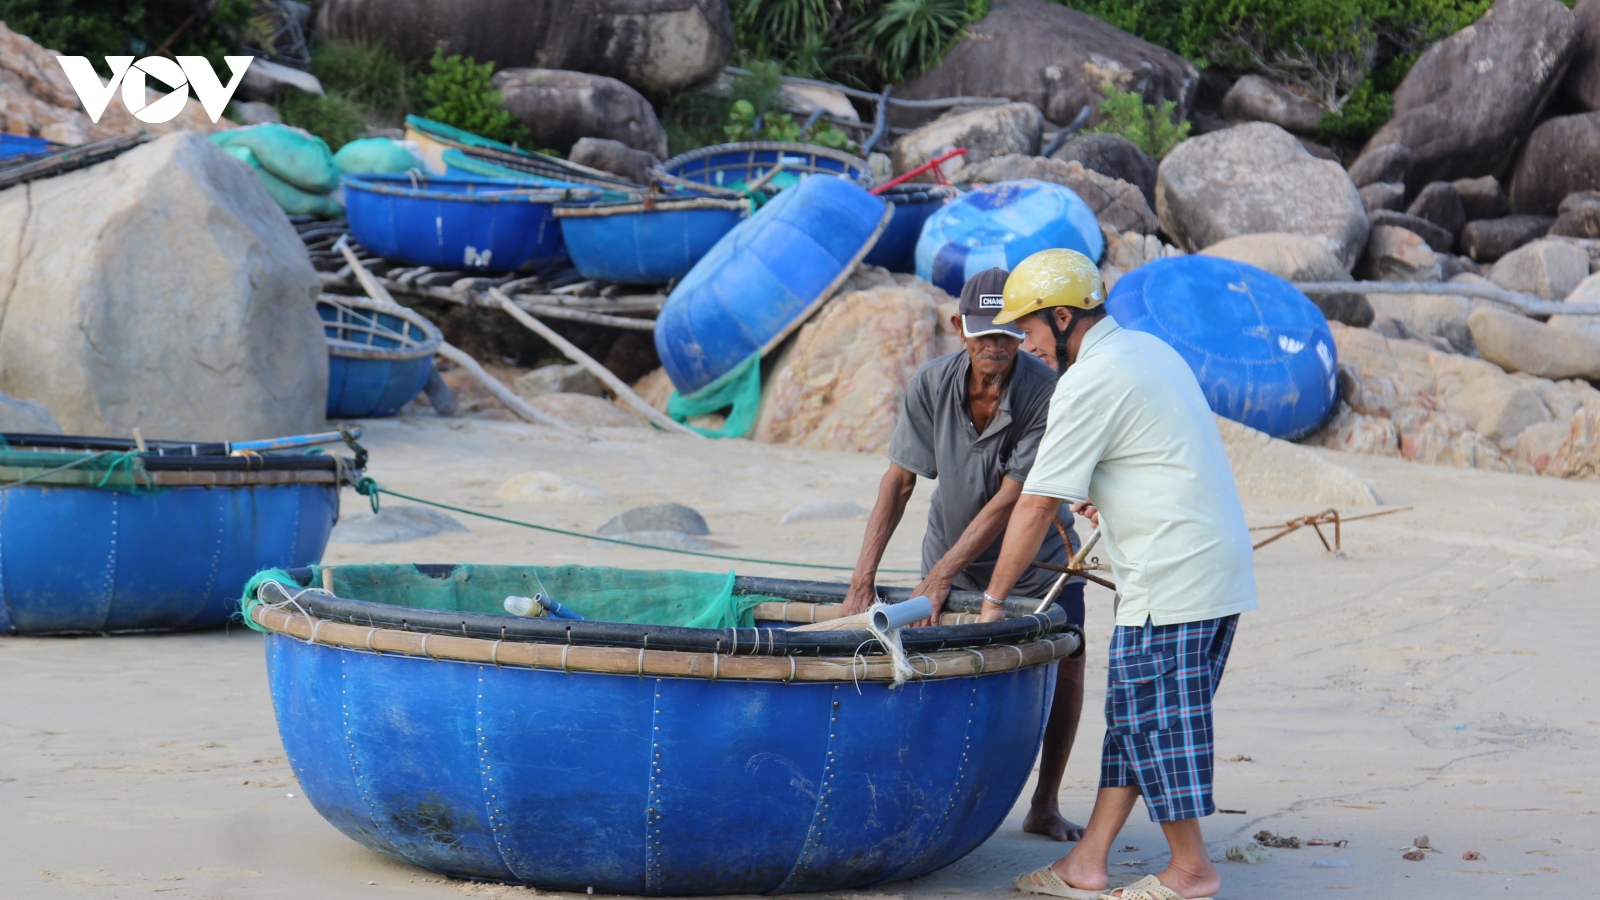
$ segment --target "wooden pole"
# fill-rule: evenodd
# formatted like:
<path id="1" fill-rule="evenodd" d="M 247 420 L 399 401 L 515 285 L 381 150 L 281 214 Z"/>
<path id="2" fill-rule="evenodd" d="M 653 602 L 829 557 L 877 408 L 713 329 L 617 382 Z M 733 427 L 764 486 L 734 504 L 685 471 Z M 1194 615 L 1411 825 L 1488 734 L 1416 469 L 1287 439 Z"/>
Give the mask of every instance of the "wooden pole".
<path id="1" fill-rule="evenodd" d="M 589 440 L 588 435 L 550 415 L 533 408 L 485 370 L 477 361 L 464 351 L 442 340 L 437 353 L 465 369 L 501 402 L 521 418 L 534 423 L 548 426 Z M 395 307 L 399 306 L 388 292 L 355 256 L 347 244 L 342 239 L 338 246 L 363 289 L 373 300 Z"/>
<path id="2" fill-rule="evenodd" d="M 519 322 L 549 342 L 570 359 L 587 370 L 627 403 L 637 409 L 649 419 L 667 430 L 701 439 L 707 438 L 677 422 L 647 403 L 613 373 L 546 325 L 525 311 L 497 288 L 491 287 L 489 293 L 507 313 Z"/>

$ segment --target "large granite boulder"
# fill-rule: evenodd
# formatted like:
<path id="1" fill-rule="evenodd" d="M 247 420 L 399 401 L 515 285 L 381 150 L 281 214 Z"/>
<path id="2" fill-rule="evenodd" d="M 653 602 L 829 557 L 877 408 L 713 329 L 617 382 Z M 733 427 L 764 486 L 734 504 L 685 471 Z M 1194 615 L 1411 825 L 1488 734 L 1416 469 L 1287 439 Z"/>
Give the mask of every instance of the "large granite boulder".
<path id="1" fill-rule="evenodd" d="M 1499 180 L 1491 175 L 1468 179 L 1458 179 L 1453 182 L 1457 195 L 1461 202 L 1466 221 L 1503 217 L 1509 213 L 1509 203 Z"/>
<path id="2" fill-rule="evenodd" d="M 1156 162 L 1129 140 L 1121 135 L 1109 133 L 1077 134 L 1066 140 L 1050 157 L 1054 159 L 1079 162 L 1084 168 L 1137 186 L 1153 209 L 1158 168 Z"/>
<path id="3" fill-rule="evenodd" d="M 987 15 L 971 25 L 938 65 L 895 90 L 902 99 L 927 99 L 958 96 L 992 96 L 1033 103 L 1056 125 L 1070 124 L 1086 104 L 1096 111 L 1089 124 L 1096 124 L 1105 86 L 1142 94 L 1151 105 L 1174 100 L 1178 119 L 1186 118 L 1200 80 L 1197 68 L 1178 54 L 1140 39 L 1090 15 L 1047 0 L 992 0 Z M 913 127 L 928 119 L 927 111 L 892 107 L 892 124 Z"/>
<path id="4" fill-rule="evenodd" d="M 1369 226 L 1374 229 L 1381 225 L 1397 227 L 1408 230 L 1424 239 L 1433 250 L 1440 253 L 1450 252 L 1455 242 L 1456 236 L 1428 220 L 1412 214 L 1383 210 L 1379 210 L 1369 213 Z"/>
<path id="5" fill-rule="evenodd" d="M 1371 228 L 1365 253 L 1354 270 L 1356 275 L 1365 280 L 1412 282 L 1440 282 L 1442 275 L 1441 265 L 1437 255 L 1424 238 L 1409 229 L 1388 224 L 1377 224 Z"/>
<path id="6" fill-rule="evenodd" d="M 1566 75 L 1561 85 L 1561 91 L 1567 100 L 1580 108 L 1588 110 L 1600 110 L 1600 0 L 1581 0 L 1572 8 L 1582 27 L 1582 34 Z"/>
<path id="7" fill-rule="evenodd" d="M 1600 189 L 1600 112 L 1551 118 L 1533 130 L 1512 175 L 1508 195 L 1512 211 L 1517 214 L 1556 216 L 1563 199 L 1574 192 Z"/>
<path id="8" fill-rule="evenodd" d="M 639 92 L 614 78 L 571 71 L 530 68 L 503 69 L 493 76 L 493 86 L 499 91 L 504 106 L 528 129 L 531 140 L 539 146 L 567 154 L 579 140 L 589 137 L 614 140 L 661 159 L 667 156 L 667 137 L 651 104 Z"/>
<path id="9" fill-rule="evenodd" d="M 941 164 L 940 170 L 950 182 L 970 181 L 964 171 L 995 157 L 1017 154 L 1032 157 L 1039 151 L 1043 120 L 1040 110 L 1029 102 L 1007 104 L 952 111 L 896 140 L 892 156 L 894 172 L 902 175 L 957 148 L 966 148 L 967 153 Z M 926 182 L 934 181 L 932 173 L 924 173 L 915 180 Z"/>
<path id="10" fill-rule="evenodd" d="M 1558 209 L 1559 215 L 1548 233 L 1552 235 L 1576 237 L 1591 239 L 1600 238 L 1600 191 L 1584 191 L 1571 194 L 1562 200 Z"/>
<path id="11" fill-rule="evenodd" d="M 1492 283 L 1508 290 L 1526 293 L 1552 300 L 1561 300 L 1574 291 L 1589 275 L 1589 257 L 1585 250 L 1571 243 L 1552 239 L 1535 241 L 1519 248 L 1501 258 L 1494 266 L 1490 276 Z"/>
<path id="12" fill-rule="evenodd" d="M 1157 188 L 1157 214 L 1165 231 L 1190 253 L 1236 235 L 1278 232 L 1305 234 L 1320 240 L 1347 269 L 1355 264 L 1367 242 L 1368 220 L 1356 187 L 1339 164 L 1311 156 L 1289 132 L 1268 123 L 1252 123 L 1186 140 L 1173 149 L 1160 163 Z"/>
<path id="13" fill-rule="evenodd" d="M 635 149 L 617 140 L 602 138 L 585 137 L 578 140 L 568 153 L 568 159 L 581 165 L 619 175 L 637 184 L 647 184 L 650 178 L 650 170 L 661 163 L 662 159 L 654 153 Z"/>
<path id="14" fill-rule="evenodd" d="M 1554 380 L 1577 378 L 1593 381 L 1600 380 L 1600 336 L 1587 331 L 1555 328 L 1515 313 L 1484 307 L 1473 311 L 1468 321 L 1480 355 L 1509 372 L 1522 372 Z"/>
<path id="15" fill-rule="evenodd" d="M 323 428 L 328 369 L 326 344 L 313 303 L 320 283 L 294 230 L 251 170 L 196 133 L 169 135 L 96 166 L 0 192 L 0 268 L 9 287 L 0 303 L 0 390 L 45 404 L 70 433 L 129 435 L 135 426 L 150 438 L 245 439 L 305 433 Z"/>
<path id="16" fill-rule="evenodd" d="M 1416 155 L 1408 148 L 1397 143 L 1368 148 L 1349 168 L 1349 175 L 1358 188 L 1379 183 L 1404 183 L 1416 162 Z"/>
<path id="17" fill-rule="evenodd" d="M 1460 239 L 1461 250 L 1477 262 L 1492 262 L 1544 235 L 1550 230 L 1555 220 L 1551 217 L 1528 215 L 1514 215 L 1470 221 L 1463 229 Z"/>
<path id="18" fill-rule="evenodd" d="M 1393 117 L 1368 141 L 1366 154 L 1388 144 L 1402 144 L 1417 156 L 1407 182 L 1414 189 L 1429 182 L 1496 173 L 1515 151 L 1519 139 L 1534 124 L 1576 49 L 1581 29 L 1577 17 L 1558 0 L 1498 0 L 1477 22 L 1430 46 L 1411 68 L 1393 95 Z"/>
<path id="19" fill-rule="evenodd" d="M 903 407 L 906 388 L 917 367 L 949 349 L 941 345 L 941 333 L 954 309 L 954 300 L 929 283 L 907 276 L 889 276 L 878 269 L 855 276 L 862 289 L 842 288 L 780 354 L 767 381 L 754 438 L 759 441 L 793 444 L 820 449 L 883 454 Z"/>
<path id="20" fill-rule="evenodd" d="M 1467 221 L 1464 204 L 1453 182 L 1434 182 L 1425 186 L 1406 210 L 1407 214 L 1429 222 L 1450 234 L 1452 243 Z M 1451 249 L 1448 245 L 1443 250 Z"/>
<path id="21" fill-rule="evenodd" d="M 466 54 L 481 62 L 493 61 L 498 68 L 529 67 L 577 71 L 612 77 L 654 96 L 711 85 L 729 62 L 733 48 L 733 28 L 725 0 L 327 0 L 319 6 L 318 38 L 383 43 L 409 62 L 425 62 L 439 46 L 448 54 Z"/>
<path id="22" fill-rule="evenodd" d="M 1125 181 L 1088 169 L 1079 162 L 1017 154 L 993 158 L 964 170 L 964 178 L 975 185 L 1030 179 L 1052 182 L 1072 189 L 1093 211 L 1098 221 L 1118 232 L 1156 233 L 1160 224 L 1137 187 Z"/>
<path id="23" fill-rule="evenodd" d="M 1405 197 L 1405 185 L 1401 182 L 1376 182 L 1359 188 L 1358 193 L 1364 208 L 1369 216 L 1369 223 L 1373 214 L 1382 211 L 1401 211 L 1406 208 Z"/>
<path id="24" fill-rule="evenodd" d="M 1238 121 L 1258 121 L 1271 123 L 1297 134 L 1314 134 L 1325 109 L 1319 103 L 1279 83 L 1257 75 L 1245 75 L 1235 82 L 1222 101 L 1221 112 L 1228 119 Z"/>
<path id="25" fill-rule="evenodd" d="M 1233 237 L 1207 247 L 1200 253 L 1246 263 L 1270 272 L 1292 282 L 1337 282 L 1352 281 L 1351 275 L 1321 242 L 1311 236 L 1283 233 L 1267 233 Z M 1370 326 L 1374 317 L 1373 308 L 1366 296 L 1355 292 L 1327 295 L 1312 295 L 1308 298 L 1319 307 L 1327 319 L 1358 327 Z"/>
<path id="26" fill-rule="evenodd" d="M 0 432 L 9 433 L 50 434 L 61 434 L 62 430 L 47 408 L 41 404 L 0 393 Z"/>

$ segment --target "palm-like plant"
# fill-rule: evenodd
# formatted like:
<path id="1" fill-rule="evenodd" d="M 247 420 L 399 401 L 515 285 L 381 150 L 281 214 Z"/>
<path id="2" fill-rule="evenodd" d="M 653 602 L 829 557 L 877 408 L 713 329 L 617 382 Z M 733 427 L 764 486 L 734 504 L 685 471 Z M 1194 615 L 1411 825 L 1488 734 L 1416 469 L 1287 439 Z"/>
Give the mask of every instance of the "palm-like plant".
<path id="1" fill-rule="evenodd" d="M 888 81 L 896 83 L 933 65 L 972 19 L 973 5 L 967 0 L 889 0 L 875 14 L 863 19 L 857 27 L 871 48 L 883 75 Z"/>

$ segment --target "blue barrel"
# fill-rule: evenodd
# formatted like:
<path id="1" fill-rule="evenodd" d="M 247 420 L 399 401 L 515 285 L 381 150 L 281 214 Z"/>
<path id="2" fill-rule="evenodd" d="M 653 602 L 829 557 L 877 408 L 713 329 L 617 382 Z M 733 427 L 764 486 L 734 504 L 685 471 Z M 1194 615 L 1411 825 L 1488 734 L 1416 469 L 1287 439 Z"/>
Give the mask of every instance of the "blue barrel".
<path id="1" fill-rule="evenodd" d="M 337 516 L 339 480 L 348 480 L 351 464 L 338 468 L 332 456 L 297 453 L 256 456 L 149 457 L 112 468 L 79 466 L 21 485 L 20 479 L 91 454 L 23 451 L 14 448 L 0 453 L 0 477 L 8 486 L 0 495 L 0 634 L 96 633 L 183 630 L 220 627 L 237 611 L 237 599 L 245 582 L 263 567 L 303 566 L 320 560 Z"/>
<path id="2" fill-rule="evenodd" d="M 659 284 L 682 278 L 711 248 L 747 216 L 750 204 L 745 200 L 702 197 L 636 202 L 560 205 L 555 210 L 572 263 L 586 279 L 635 284 Z"/>
<path id="3" fill-rule="evenodd" d="M 894 272 L 914 273 L 916 246 L 926 220 L 957 195 L 955 189 L 945 186 L 914 184 L 901 184 L 878 195 L 893 207 L 893 218 L 872 250 L 864 260 L 864 264 L 880 266 Z"/>
<path id="4" fill-rule="evenodd" d="M 958 297 L 968 277 L 990 268 L 1010 269 L 1040 249 L 1073 249 L 1098 262 L 1104 249 L 1104 240 L 1092 210 L 1070 188 L 1043 181 L 1021 180 L 984 185 L 958 198 L 928 217 L 916 246 L 916 274 Z"/>
<path id="5" fill-rule="evenodd" d="M 921 669 L 932 674 L 893 689 L 870 633 L 837 631 L 823 654 L 783 655 L 784 628 L 717 629 L 515 617 L 422 606 L 402 584 L 363 597 L 335 577 L 336 599 L 305 593 L 290 607 L 275 587 L 245 613 L 267 636 L 267 675 L 286 756 L 309 803 L 340 832 L 374 851 L 449 876 L 525 884 L 541 889 L 653 896 L 833 891 L 908 879 L 945 867 L 979 846 L 1003 821 L 1025 785 L 1038 748 L 1058 660 L 1078 645 L 1059 611 L 1029 638 L 1016 633 L 1020 621 L 932 628 Z M 814 584 L 763 579 L 765 600 L 812 596 Z M 416 567 L 436 579 L 466 584 L 446 566 Z M 984 628 L 1013 629 L 1013 637 L 985 636 Z M 791 602 L 790 617 L 813 606 L 803 599 Z"/>
<path id="6" fill-rule="evenodd" d="M 886 203 L 844 178 L 811 175 L 778 195 L 722 239 L 703 257 L 674 289 L 656 321 L 655 344 L 670 379 L 684 396 L 708 385 L 754 353 L 766 353 L 806 319 L 874 245 L 892 213 Z"/>
<path id="7" fill-rule="evenodd" d="M 317 304 L 329 350 L 329 381 L 326 410 L 328 418 L 359 418 L 393 416 L 422 391 L 433 369 L 435 355 L 444 338 L 435 325 L 413 310 L 381 304 L 363 297 L 322 294 Z"/>
<path id="8" fill-rule="evenodd" d="M 1279 276 L 1240 262 L 1200 254 L 1156 260 L 1141 266 L 1119 279 L 1108 298 L 1108 309 L 1120 325 L 1159 336 L 1187 359 L 1215 413 L 1276 437 L 1295 441 L 1318 428 L 1334 408 L 1337 396 L 1337 349 L 1324 315 L 1305 295 Z"/>
<path id="9" fill-rule="evenodd" d="M 566 260 L 566 251 L 551 208 L 555 202 L 579 199 L 575 192 L 557 189 L 539 189 L 514 180 L 467 177 L 420 177 L 409 175 L 365 175 L 344 177 L 347 216 L 351 234 L 362 246 L 382 256 L 415 264 L 450 270 L 513 271 L 526 265 L 541 266 Z"/>

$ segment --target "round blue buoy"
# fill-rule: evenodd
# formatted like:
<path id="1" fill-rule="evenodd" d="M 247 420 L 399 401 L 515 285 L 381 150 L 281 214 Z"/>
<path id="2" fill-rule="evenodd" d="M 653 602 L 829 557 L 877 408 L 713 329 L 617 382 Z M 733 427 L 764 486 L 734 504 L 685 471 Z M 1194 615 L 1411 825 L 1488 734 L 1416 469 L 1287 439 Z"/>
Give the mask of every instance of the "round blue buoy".
<path id="1" fill-rule="evenodd" d="M 1181 354 L 1193 370 L 1213 412 L 1278 438 L 1296 440 L 1319 428 L 1335 405 L 1337 393 L 1337 356 L 1332 334 L 1321 311 L 1293 285 L 1270 272 L 1236 261 L 1201 255 L 1159 259 L 1133 270 L 1116 283 L 1107 301 L 1108 310 L 1120 325 L 1158 336 Z"/>
<path id="2" fill-rule="evenodd" d="M 1008 270 L 1037 251 L 1062 248 L 1079 251 L 1098 263 L 1105 244 L 1093 211 L 1069 188 L 1044 181 L 1020 180 L 985 185 L 962 196 L 932 214 L 924 224 L 915 251 L 916 274 L 958 297 L 968 277 L 995 266 Z"/>
<path id="3" fill-rule="evenodd" d="M 734 228 L 697 262 L 671 294 L 656 321 L 654 339 L 662 364 L 674 385 L 684 395 L 692 394 L 729 372 L 754 353 L 767 353 L 809 316 L 869 251 L 887 224 L 890 212 L 885 203 L 849 180 L 831 175 L 809 175 L 765 204 L 757 213 Z"/>

